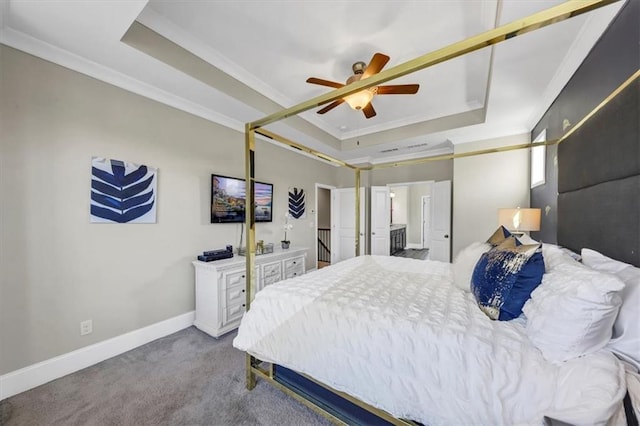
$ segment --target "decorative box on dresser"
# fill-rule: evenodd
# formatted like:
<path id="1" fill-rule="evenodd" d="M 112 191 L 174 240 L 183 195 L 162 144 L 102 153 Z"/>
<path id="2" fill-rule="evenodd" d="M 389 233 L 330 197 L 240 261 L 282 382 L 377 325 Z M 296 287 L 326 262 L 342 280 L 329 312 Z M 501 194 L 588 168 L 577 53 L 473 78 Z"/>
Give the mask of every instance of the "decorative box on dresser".
<path id="1" fill-rule="evenodd" d="M 195 273 L 196 301 L 195 326 L 210 335 L 216 338 L 238 327 L 245 310 L 246 257 L 237 255 L 232 258 L 209 262 L 194 261 Z M 266 286 L 284 279 L 292 278 L 305 273 L 306 248 L 291 248 L 285 250 L 277 249 L 272 253 L 256 256 L 256 286 L 258 292 Z"/>

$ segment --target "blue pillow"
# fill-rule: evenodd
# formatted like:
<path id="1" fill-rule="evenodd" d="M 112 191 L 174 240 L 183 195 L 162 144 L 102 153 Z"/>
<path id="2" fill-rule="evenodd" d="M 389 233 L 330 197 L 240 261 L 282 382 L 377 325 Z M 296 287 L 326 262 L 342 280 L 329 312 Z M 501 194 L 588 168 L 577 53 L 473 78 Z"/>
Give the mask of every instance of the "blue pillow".
<path id="1" fill-rule="evenodd" d="M 539 244 L 531 245 L 522 245 L 515 237 L 510 236 L 497 246 L 482 255 L 474 269 L 471 282 L 471 289 L 481 310 L 492 319 L 505 321 L 517 318 L 522 312 L 522 308 L 532 292 L 540 283 L 545 270 L 543 257 Z"/>

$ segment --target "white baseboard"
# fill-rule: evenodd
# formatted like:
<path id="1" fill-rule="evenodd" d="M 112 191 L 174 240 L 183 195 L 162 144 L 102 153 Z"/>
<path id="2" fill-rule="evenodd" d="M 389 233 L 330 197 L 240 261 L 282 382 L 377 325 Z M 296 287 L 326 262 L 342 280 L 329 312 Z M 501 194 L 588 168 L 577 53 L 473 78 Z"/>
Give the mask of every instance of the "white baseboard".
<path id="1" fill-rule="evenodd" d="M 193 325 L 195 318 L 195 310 L 187 313 L 162 321 L 86 347 L 46 360 L 0 376 L 0 400 L 4 399 L 36 387 L 118 355 L 162 337 L 166 336 Z"/>

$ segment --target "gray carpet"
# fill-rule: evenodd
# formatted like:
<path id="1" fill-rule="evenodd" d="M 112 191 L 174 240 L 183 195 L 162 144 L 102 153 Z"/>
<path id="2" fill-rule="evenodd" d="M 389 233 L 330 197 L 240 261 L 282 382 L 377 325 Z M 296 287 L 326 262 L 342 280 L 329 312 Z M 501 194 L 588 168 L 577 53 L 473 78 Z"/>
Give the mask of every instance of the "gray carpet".
<path id="1" fill-rule="evenodd" d="M 0 425 L 263 425 L 331 425 L 328 421 L 260 379 L 255 389 L 249 392 L 245 387 L 244 353 L 232 348 L 233 332 L 217 340 L 191 327 L 85 369 L 0 402 Z"/>

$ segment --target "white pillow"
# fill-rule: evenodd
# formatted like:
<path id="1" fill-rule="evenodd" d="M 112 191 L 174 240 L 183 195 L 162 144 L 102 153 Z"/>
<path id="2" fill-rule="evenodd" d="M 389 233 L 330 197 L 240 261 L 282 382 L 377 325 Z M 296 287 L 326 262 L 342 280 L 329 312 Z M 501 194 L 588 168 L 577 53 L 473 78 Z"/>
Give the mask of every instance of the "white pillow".
<path id="1" fill-rule="evenodd" d="M 524 245 L 530 245 L 539 244 L 541 243 L 531 238 L 529 234 L 524 233 L 516 238 Z"/>
<path id="2" fill-rule="evenodd" d="M 633 268 L 632 265 L 610 258 L 594 250 L 586 248 L 581 249 L 581 255 L 583 260 L 583 264 L 593 269 L 600 271 L 616 274 L 627 268 Z"/>
<path id="3" fill-rule="evenodd" d="M 618 356 L 634 365 L 640 372 L 640 268 L 609 258 L 596 251 L 588 249 L 582 249 L 581 253 L 584 264 L 596 270 L 613 273 L 625 283 L 625 289 L 621 292 L 622 300 L 622 305 L 613 327 L 613 336 L 607 347 Z"/>
<path id="4" fill-rule="evenodd" d="M 546 272 L 552 271 L 557 266 L 561 264 L 578 264 L 577 260 L 570 255 L 565 248 L 554 244 L 544 243 L 542 245 L 542 251 L 544 259 Z"/>
<path id="5" fill-rule="evenodd" d="M 542 282 L 532 293 L 531 297 L 523 307 L 523 311 L 527 318 L 526 331 L 531 341 L 542 353 L 548 361 L 564 361 L 597 351 L 605 346 L 611 338 L 612 328 L 621 304 L 620 292 L 625 284 L 613 275 L 600 272 L 587 268 L 574 261 L 573 263 L 563 263 L 556 265 L 554 269 L 544 275 Z"/>
<path id="6" fill-rule="evenodd" d="M 471 279 L 475 266 L 483 253 L 489 251 L 492 247 L 489 243 L 483 242 L 474 242 L 459 252 L 454 261 L 452 267 L 454 283 L 457 287 L 467 292 L 470 292 Z"/>

